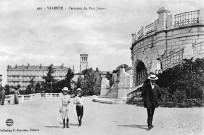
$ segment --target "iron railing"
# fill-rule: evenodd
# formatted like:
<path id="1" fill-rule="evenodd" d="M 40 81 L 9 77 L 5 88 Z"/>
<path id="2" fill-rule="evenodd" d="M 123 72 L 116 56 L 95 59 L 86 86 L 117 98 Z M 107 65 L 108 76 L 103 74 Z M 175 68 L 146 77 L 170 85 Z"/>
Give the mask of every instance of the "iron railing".
<path id="1" fill-rule="evenodd" d="M 143 30 L 143 26 L 138 32 L 138 34 L 137 32 L 138 38 L 136 39 L 139 39 L 144 35 Z"/>
<path id="2" fill-rule="evenodd" d="M 147 70 L 145 70 L 147 69 L 143 70 L 140 72 L 136 74 L 136 79 L 135 86 L 137 86 L 144 82 L 146 80 L 147 76 Z"/>
<path id="3" fill-rule="evenodd" d="M 180 63 L 183 59 L 183 57 L 184 49 L 182 49 L 178 51 L 173 53 L 166 57 L 161 59 L 162 67 L 162 69 L 163 71 L 174 66 L 175 66 Z"/>
<path id="4" fill-rule="evenodd" d="M 194 56 L 197 54 L 204 55 L 204 41 L 201 41 L 201 42 L 194 44 L 193 43 L 193 48 Z"/>
<path id="5" fill-rule="evenodd" d="M 174 15 L 174 25 L 175 27 L 180 26 L 186 25 L 189 24 L 199 23 L 199 18 L 200 10 L 198 10 L 194 11 L 186 12 Z"/>
<path id="6" fill-rule="evenodd" d="M 154 23 L 152 23 L 150 24 L 146 26 L 145 25 L 145 29 L 146 33 L 145 32 L 146 35 L 155 31 L 154 28 Z"/>
<path id="7" fill-rule="evenodd" d="M 194 51 L 198 51 L 204 49 L 204 41 L 201 41 L 201 42 L 193 44 L 193 49 Z"/>

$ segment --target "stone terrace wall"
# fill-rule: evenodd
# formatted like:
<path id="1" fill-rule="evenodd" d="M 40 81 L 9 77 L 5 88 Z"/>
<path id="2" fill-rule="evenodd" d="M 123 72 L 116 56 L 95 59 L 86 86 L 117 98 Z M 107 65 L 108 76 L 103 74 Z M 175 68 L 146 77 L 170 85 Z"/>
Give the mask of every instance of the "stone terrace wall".
<path id="1" fill-rule="evenodd" d="M 184 58 L 189 58 L 193 57 L 195 58 L 204 57 L 204 9 L 199 9 L 201 10 L 187 12 L 175 15 L 169 14 L 170 11 L 163 9 L 165 8 L 160 8 L 157 12 L 159 16 L 154 22 L 146 26 L 141 28 L 138 32 L 132 35 L 132 44 L 131 48 L 132 60 L 132 64 L 135 70 L 137 65 L 137 61 L 140 60 L 144 63 L 147 70 L 149 72 L 151 68 L 152 64 L 152 60 L 161 60 L 163 70 L 172 66 Z M 134 71 L 134 76 L 136 76 L 136 71 Z"/>

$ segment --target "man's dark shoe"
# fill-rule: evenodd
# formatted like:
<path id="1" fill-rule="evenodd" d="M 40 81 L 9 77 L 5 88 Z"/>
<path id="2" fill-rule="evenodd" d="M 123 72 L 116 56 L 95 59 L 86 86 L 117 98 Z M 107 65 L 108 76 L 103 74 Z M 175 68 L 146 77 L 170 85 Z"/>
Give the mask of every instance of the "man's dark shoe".
<path id="1" fill-rule="evenodd" d="M 149 130 L 153 127 L 150 126 L 149 125 L 147 130 Z"/>
<path id="2" fill-rule="evenodd" d="M 155 126 L 151 125 L 151 129 L 152 128 Z"/>
<path id="3" fill-rule="evenodd" d="M 79 123 L 78 126 L 81 126 L 80 121 L 79 119 L 78 122 Z"/>
<path id="4" fill-rule="evenodd" d="M 79 125 L 77 126 L 81 126 L 81 121 L 79 121 Z"/>

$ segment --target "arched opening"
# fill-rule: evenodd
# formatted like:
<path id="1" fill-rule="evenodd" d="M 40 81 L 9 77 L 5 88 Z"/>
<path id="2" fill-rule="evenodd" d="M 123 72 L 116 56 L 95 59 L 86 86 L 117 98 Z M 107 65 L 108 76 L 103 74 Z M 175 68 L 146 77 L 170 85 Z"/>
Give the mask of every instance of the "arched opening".
<path id="1" fill-rule="evenodd" d="M 134 69 L 135 75 L 134 74 L 135 78 L 134 81 L 135 79 L 135 86 L 137 86 L 141 84 L 146 80 L 147 76 L 147 68 L 146 68 L 144 63 L 140 60 L 137 60 L 135 67 L 135 71 Z"/>
<path id="2" fill-rule="evenodd" d="M 136 72 L 138 73 L 145 69 L 146 69 L 146 68 L 143 62 L 139 60 L 138 61 L 136 68 Z"/>

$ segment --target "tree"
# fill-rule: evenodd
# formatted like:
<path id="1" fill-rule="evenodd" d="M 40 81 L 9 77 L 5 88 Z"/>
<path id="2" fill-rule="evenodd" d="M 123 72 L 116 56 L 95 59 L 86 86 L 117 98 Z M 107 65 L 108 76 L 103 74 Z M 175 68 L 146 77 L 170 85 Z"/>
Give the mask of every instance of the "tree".
<path id="1" fill-rule="evenodd" d="M 5 95 L 9 95 L 10 93 L 10 86 L 9 85 L 5 85 L 4 87 L 5 91 Z"/>
<path id="2" fill-rule="evenodd" d="M 53 92 L 56 93 L 61 93 L 63 88 L 65 84 L 65 79 L 58 81 L 53 84 Z"/>
<path id="3" fill-rule="evenodd" d="M 31 94 L 32 93 L 31 88 L 31 86 L 29 84 L 26 88 L 26 90 L 25 94 Z"/>
<path id="4" fill-rule="evenodd" d="M 12 86 L 10 87 L 16 90 L 19 90 L 21 86 L 20 85 L 19 83 L 17 86 Z"/>
<path id="5" fill-rule="evenodd" d="M 21 87 L 19 83 L 16 88 L 16 90 L 19 90 Z"/>
<path id="6" fill-rule="evenodd" d="M 130 67 L 126 64 L 122 64 L 120 65 L 115 69 L 118 71 L 120 71 L 121 68 L 125 68 L 125 70 L 126 72 L 129 68 Z"/>
<path id="7" fill-rule="evenodd" d="M 29 82 L 29 88 L 31 92 L 31 93 L 35 93 L 35 89 L 34 80 L 34 76 Z"/>
<path id="8" fill-rule="evenodd" d="M 4 89 L 1 85 L 0 87 L 0 91 L 2 91 Z"/>
<path id="9" fill-rule="evenodd" d="M 102 77 L 101 79 L 100 73 L 96 71 L 94 74 L 95 79 L 94 92 L 95 95 L 100 95 L 101 85 Z"/>
<path id="10" fill-rule="evenodd" d="M 41 84 L 38 82 L 35 87 L 35 92 L 37 93 L 41 93 Z"/>
<path id="11" fill-rule="evenodd" d="M 71 87 L 71 83 L 72 79 L 74 76 L 74 74 L 70 68 L 69 68 L 67 73 L 65 77 L 65 87 L 68 87 L 69 90 L 73 89 Z"/>
<path id="12" fill-rule="evenodd" d="M 101 81 L 101 77 L 99 73 L 99 72 L 94 71 L 92 68 L 91 68 L 84 70 L 82 73 L 84 74 L 84 78 L 81 83 L 82 85 L 82 89 L 84 90 L 84 94 L 87 95 L 96 95 L 94 94 L 98 95 L 100 92 Z"/>
<path id="13" fill-rule="evenodd" d="M 80 75 L 77 80 L 76 85 L 77 88 L 82 88 L 82 84 L 83 78 L 80 76 L 82 75 Z"/>
<path id="14" fill-rule="evenodd" d="M 112 74 L 111 74 L 108 72 L 107 72 L 106 77 L 109 81 L 112 77 Z"/>
<path id="15" fill-rule="evenodd" d="M 48 71 L 47 76 L 44 76 L 43 78 L 45 81 L 44 85 L 45 91 L 46 92 L 50 93 L 53 92 L 53 85 L 56 81 L 52 75 L 55 71 L 52 64 L 48 67 Z"/>

